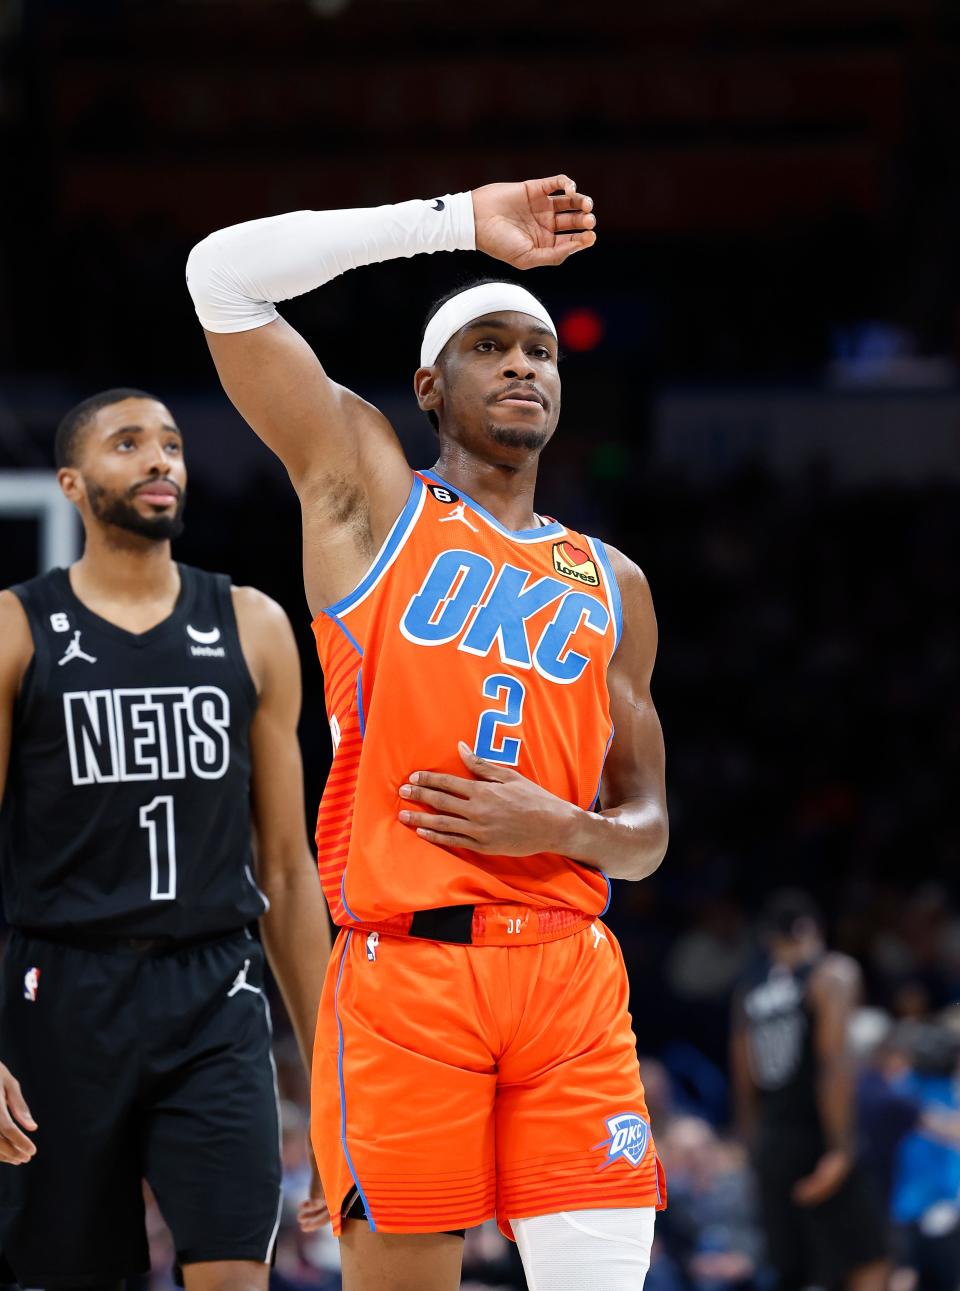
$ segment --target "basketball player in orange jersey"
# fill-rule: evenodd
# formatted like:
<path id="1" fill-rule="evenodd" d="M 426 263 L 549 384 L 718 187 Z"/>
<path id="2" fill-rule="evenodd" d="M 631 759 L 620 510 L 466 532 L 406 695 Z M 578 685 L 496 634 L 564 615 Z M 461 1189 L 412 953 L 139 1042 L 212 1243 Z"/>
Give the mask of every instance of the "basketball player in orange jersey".
<path id="1" fill-rule="evenodd" d="M 664 1204 L 663 1180 L 650 1131 L 627 1006 L 628 986 L 620 949 L 600 919 L 609 902 L 610 878 L 644 879 L 658 867 L 667 841 L 662 735 L 649 692 L 657 630 L 647 582 L 626 556 L 533 511 L 538 457 L 556 429 L 560 407 L 556 328 L 541 301 L 514 283 L 488 281 L 452 295 L 428 319 L 414 382 L 417 400 L 439 429 L 440 453 L 434 470 L 411 472 L 391 425 L 377 410 L 330 379 L 307 343 L 279 317 L 273 303 L 314 289 L 348 268 L 421 252 L 475 248 L 521 269 L 557 264 L 595 242 L 592 201 L 564 175 L 372 209 L 295 213 L 223 229 L 193 248 L 187 280 L 225 390 L 249 423 L 283 461 L 302 502 L 306 589 L 322 666 L 335 754 L 318 819 L 319 871 L 339 934 L 322 998 L 314 1055 L 312 1132 L 325 1193 L 341 1243 L 346 1291 L 449 1291 L 459 1284 L 462 1230 L 495 1214 L 503 1231 L 516 1237 L 532 1291 L 637 1291 L 648 1265 L 655 1210 Z"/>

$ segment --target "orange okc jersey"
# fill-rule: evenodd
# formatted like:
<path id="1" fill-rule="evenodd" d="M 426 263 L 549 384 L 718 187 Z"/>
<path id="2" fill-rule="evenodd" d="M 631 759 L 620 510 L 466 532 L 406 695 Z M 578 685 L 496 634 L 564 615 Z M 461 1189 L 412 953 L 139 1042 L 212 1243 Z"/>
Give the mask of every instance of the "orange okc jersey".
<path id="1" fill-rule="evenodd" d="M 399 821 L 399 788 L 416 769 L 466 775 L 456 744 L 463 739 L 482 758 L 514 768 L 557 796 L 588 810 L 596 801 L 604 758 L 612 735 L 606 671 L 618 643 L 622 620 L 616 580 L 603 544 L 553 523 L 529 531 L 511 532 L 480 506 L 430 471 L 415 475 L 408 501 L 366 576 L 352 593 L 319 614 L 313 624 L 323 673 L 335 756 L 319 810 L 317 836 L 320 875 L 335 923 L 405 933 L 415 911 L 448 906 L 508 903 L 601 915 L 609 901 L 609 881 L 597 870 L 551 852 L 524 857 L 489 855 L 431 844 Z"/>

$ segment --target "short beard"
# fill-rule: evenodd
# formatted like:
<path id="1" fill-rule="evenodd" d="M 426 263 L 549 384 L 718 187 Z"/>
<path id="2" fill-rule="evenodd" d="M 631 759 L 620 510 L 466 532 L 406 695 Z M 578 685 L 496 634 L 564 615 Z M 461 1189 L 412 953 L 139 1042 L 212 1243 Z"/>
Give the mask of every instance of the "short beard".
<path id="1" fill-rule="evenodd" d="M 539 451 L 544 447 L 549 438 L 549 432 L 545 431 L 521 429 L 488 423 L 488 433 L 493 440 L 502 446 L 530 451 Z"/>
<path id="2" fill-rule="evenodd" d="M 104 488 L 87 481 L 87 495 L 94 517 L 102 524 L 114 526 L 139 537 L 158 542 L 174 539 L 180 536 L 184 529 L 183 514 L 186 499 L 185 490 L 180 493 L 174 513 L 151 516 L 142 516 L 125 496 L 108 495 Z"/>

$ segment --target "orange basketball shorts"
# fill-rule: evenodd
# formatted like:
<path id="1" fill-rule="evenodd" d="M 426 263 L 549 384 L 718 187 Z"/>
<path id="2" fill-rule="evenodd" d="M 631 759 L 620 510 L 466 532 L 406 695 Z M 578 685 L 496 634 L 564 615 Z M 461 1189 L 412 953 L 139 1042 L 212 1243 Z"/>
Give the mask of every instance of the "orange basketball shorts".
<path id="1" fill-rule="evenodd" d="M 341 1231 L 342 1213 L 359 1194 L 373 1230 L 392 1233 L 439 1232 L 475 1226 L 495 1215 L 508 1238 L 511 1219 L 574 1209 L 665 1205 L 665 1184 L 651 1135 L 628 1006 L 628 982 L 620 949 L 612 933 L 598 921 L 558 940 L 515 946 L 453 944 L 342 929 L 329 965 L 319 1014 L 312 1078 L 312 1138 L 335 1234 Z"/>

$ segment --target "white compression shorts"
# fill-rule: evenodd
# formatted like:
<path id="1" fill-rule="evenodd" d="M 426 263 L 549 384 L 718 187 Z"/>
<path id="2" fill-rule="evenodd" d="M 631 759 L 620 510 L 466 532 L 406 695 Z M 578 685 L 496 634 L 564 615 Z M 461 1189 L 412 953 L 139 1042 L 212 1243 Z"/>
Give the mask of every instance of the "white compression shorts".
<path id="1" fill-rule="evenodd" d="M 641 1291 L 649 1265 L 654 1231 L 655 1210 L 651 1207 L 571 1211 L 511 1220 L 522 1261 L 529 1291 Z"/>

